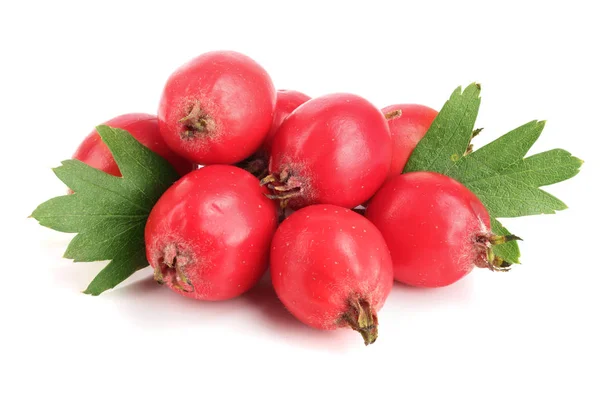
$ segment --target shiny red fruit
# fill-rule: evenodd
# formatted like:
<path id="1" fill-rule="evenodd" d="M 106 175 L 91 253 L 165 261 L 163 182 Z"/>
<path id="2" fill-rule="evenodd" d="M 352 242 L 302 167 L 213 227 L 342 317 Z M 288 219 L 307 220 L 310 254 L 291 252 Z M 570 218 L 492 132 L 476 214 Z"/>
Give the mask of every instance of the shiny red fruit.
<path id="1" fill-rule="evenodd" d="M 392 160 L 388 177 L 390 178 L 402 172 L 412 152 L 420 140 L 424 137 L 439 112 L 426 106 L 417 104 L 400 104 L 386 107 L 382 110 L 388 120 L 389 125 L 392 138 Z"/>
<path id="2" fill-rule="evenodd" d="M 519 239 L 514 236 L 501 237 L 493 235 L 490 230 L 490 216 L 481 201 L 468 189 L 460 183 L 449 177 L 431 172 L 414 172 L 395 176 L 381 188 L 369 203 L 365 215 L 381 232 L 390 250 L 393 262 L 395 279 L 408 285 L 426 287 L 437 287 L 449 285 L 465 276 L 476 266 L 499 271 L 508 270 L 510 265 L 493 254 L 492 246 L 510 240 Z"/>
<path id="3" fill-rule="evenodd" d="M 381 234 L 374 225 L 362 216 L 348 209 L 331 205 L 314 205 L 295 212 L 280 225 L 273 239 L 271 250 L 271 277 L 277 295 L 291 313 L 304 323 L 316 328 L 329 330 L 346 327 L 359 331 L 367 344 L 373 343 L 377 337 L 377 314 L 391 290 L 393 283 L 392 264 L 388 248 Z"/>
<path id="4" fill-rule="evenodd" d="M 311 204 L 331 204 L 352 208 L 362 203 L 371 197 L 387 177 L 392 155 L 390 134 L 387 122 L 381 112 L 365 99 L 351 94 L 331 94 L 310 100 L 293 111 L 283 123 L 274 138 L 269 166 L 270 175 L 263 179 L 263 184 L 268 184 L 272 192 L 272 198 L 280 199 L 282 207 L 288 205 L 295 210 Z"/>
<path id="5" fill-rule="evenodd" d="M 131 113 L 122 115 L 105 122 L 101 125 L 106 125 L 115 128 L 119 128 L 127 131 L 142 144 L 154 152 L 166 159 L 177 171 L 181 175 L 188 173 L 194 168 L 194 164 L 174 153 L 166 144 L 159 133 L 157 117 L 152 115 L 140 113 Z M 121 176 L 119 169 L 110 151 L 101 139 L 96 129 L 87 136 L 74 153 L 73 158 L 81 161 L 91 166 L 114 176 Z"/>
<path id="6" fill-rule="evenodd" d="M 292 90 L 279 90 L 277 93 L 277 98 L 273 120 L 269 131 L 265 140 L 259 150 L 247 159 L 242 162 L 238 165 L 258 177 L 261 178 L 268 175 L 268 164 L 273 140 L 280 127 L 283 122 L 296 108 L 311 98 L 300 92 Z"/>
<path id="7" fill-rule="evenodd" d="M 300 92 L 292 90 L 278 90 L 276 104 L 272 123 L 269 131 L 261 149 L 268 156 L 270 154 L 273 140 L 276 133 L 279 129 L 285 119 L 297 108 L 304 103 L 311 99 L 310 97 Z"/>
<path id="8" fill-rule="evenodd" d="M 276 92 L 270 77 L 262 67 L 247 56 L 231 51 L 215 51 L 200 55 L 182 66 L 169 77 L 161 97 L 158 114 L 160 131 L 167 144 L 177 153 L 199 164 L 232 164 L 243 160 L 255 152 L 264 141 L 272 123 L 276 97 Z"/>
<path id="9" fill-rule="evenodd" d="M 235 297 L 250 289 L 259 279 L 266 269 L 271 240 L 277 226 L 277 207 L 272 201 L 266 198 L 255 177 L 243 170 L 233 166 L 216 165 L 204 167 L 184 176 L 165 192 L 151 211 L 145 229 L 145 238 L 147 258 L 155 273 L 155 279 L 183 296 L 204 300 L 223 300 Z"/>

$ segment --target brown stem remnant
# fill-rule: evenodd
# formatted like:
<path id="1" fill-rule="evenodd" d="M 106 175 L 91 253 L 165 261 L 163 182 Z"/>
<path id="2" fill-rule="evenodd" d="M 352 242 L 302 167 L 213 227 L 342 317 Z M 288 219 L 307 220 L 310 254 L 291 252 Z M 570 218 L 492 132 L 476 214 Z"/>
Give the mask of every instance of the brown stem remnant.
<path id="1" fill-rule="evenodd" d="M 366 346 L 375 342 L 378 336 L 378 321 L 376 313 L 371 307 L 370 303 L 366 300 L 357 297 L 353 297 L 348 300 L 348 311 L 343 314 L 341 324 L 349 326 L 354 330 L 360 333 Z"/>
<path id="2" fill-rule="evenodd" d="M 194 286 L 186 275 L 184 270 L 186 265 L 189 264 L 189 257 L 179 251 L 176 245 L 171 243 L 165 246 L 163 256 L 158 260 L 159 264 L 154 269 L 154 279 L 160 284 L 164 284 L 166 279 L 168 279 L 172 286 L 185 292 L 194 292 Z"/>
<path id="3" fill-rule="evenodd" d="M 521 238 L 515 235 L 508 235 L 500 236 L 487 233 L 488 234 L 481 234 L 476 237 L 475 242 L 479 247 L 481 252 L 477 258 L 475 264 L 477 267 L 490 269 L 491 271 L 498 272 L 508 272 L 511 268 L 512 264 L 503 259 L 495 254 L 493 250 L 494 246 L 516 240 L 522 240 Z"/>
<path id="4" fill-rule="evenodd" d="M 468 155 L 472 153 L 474 149 L 473 144 L 470 142 L 474 139 L 473 138 L 480 134 L 480 132 L 484 129 L 482 128 L 477 128 L 472 131 L 471 138 L 470 138 L 468 146 L 464 154 L 464 156 Z"/>
<path id="5" fill-rule="evenodd" d="M 384 114 L 385 117 L 388 121 L 402 116 L 402 110 L 400 109 L 392 111 L 391 111 Z"/>
<path id="6" fill-rule="evenodd" d="M 290 200 L 301 195 L 302 187 L 302 183 L 300 179 L 294 176 L 288 169 L 285 169 L 279 174 L 274 173 L 266 176 L 260 182 L 261 187 L 266 185 L 271 192 L 272 193 L 265 195 L 270 199 L 279 200 L 281 209 L 286 208 Z"/>
<path id="7" fill-rule="evenodd" d="M 183 124 L 187 129 L 179 134 L 183 140 L 190 140 L 195 138 L 202 134 L 206 134 L 212 129 L 214 124 L 208 115 L 202 109 L 197 102 L 190 110 L 187 116 L 179 120 L 179 123 Z"/>

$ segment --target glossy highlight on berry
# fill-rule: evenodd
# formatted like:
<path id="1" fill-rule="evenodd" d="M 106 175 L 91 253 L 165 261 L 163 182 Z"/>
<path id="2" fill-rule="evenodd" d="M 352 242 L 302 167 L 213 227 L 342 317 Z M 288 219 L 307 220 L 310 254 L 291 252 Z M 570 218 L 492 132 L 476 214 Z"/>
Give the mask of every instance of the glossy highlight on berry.
<path id="1" fill-rule="evenodd" d="M 351 208 L 363 203 L 373 195 L 388 175 L 392 154 L 389 127 L 382 113 L 369 102 L 361 97 L 353 94 L 338 93 L 315 98 L 304 103 L 291 113 L 281 126 L 273 142 L 269 167 L 270 174 L 260 182 L 269 188 L 273 199 L 279 200 L 282 208 L 289 207 L 297 209 L 313 204 L 330 204 Z"/>
<path id="2" fill-rule="evenodd" d="M 295 212 L 280 225 L 273 239 L 271 247 L 271 278 L 278 296 L 290 312 L 301 321 L 315 328 L 329 330 L 348 327 L 360 333 L 366 345 L 374 343 L 378 336 L 378 314 L 392 288 L 393 280 L 392 262 L 389 251 L 382 235 L 372 223 L 362 216 L 348 209 L 332 205 L 312 205 Z"/>
<path id="3" fill-rule="evenodd" d="M 412 286 L 433 287 L 447 286 L 466 276 L 475 266 L 496 271 L 506 271 L 510 269 L 510 264 L 493 253 L 493 246 L 512 240 L 519 240 L 518 236 L 497 236 L 490 231 L 490 217 L 485 207 L 473 193 L 460 183 L 447 176 L 431 172 L 414 172 L 396 176 L 387 182 L 372 199 L 366 209 L 365 216 L 380 230 L 388 245 L 392 256 L 395 280 Z"/>
<path id="4" fill-rule="evenodd" d="M 202 168 L 185 176 L 167 190 L 152 209 L 145 228 L 145 237 L 147 257 L 154 270 L 154 276 L 156 281 L 185 296 L 201 300 L 225 300 L 238 296 L 252 287 L 266 271 L 270 242 L 277 226 L 277 206 L 265 197 L 264 189 L 260 188 L 257 179 L 248 172 L 233 166 L 216 165 Z"/>
<path id="5" fill-rule="evenodd" d="M 160 132 L 165 141 L 175 152 L 188 159 L 199 164 L 233 164 L 243 160 L 255 152 L 264 141 L 271 126 L 275 107 L 276 92 L 270 77 L 262 67 L 249 57 L 233 51 L 216 51 L 203 54 L 193 59 L 176 70 L 168 79 L 161 98 L 158 113 Z"/>

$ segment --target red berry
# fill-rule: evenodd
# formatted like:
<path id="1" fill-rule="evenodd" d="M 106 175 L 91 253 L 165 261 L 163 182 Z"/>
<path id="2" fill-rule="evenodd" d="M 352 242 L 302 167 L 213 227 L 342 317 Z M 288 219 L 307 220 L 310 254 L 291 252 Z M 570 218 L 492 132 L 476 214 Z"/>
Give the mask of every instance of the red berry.
<path id="1" fill-rule="evenodd" d="M 222 300 L 236 297 L 251 288 L 263 274 L 267 266 L 269 246 L 277 225 L 277 206 L 266 198 L 255 177 L 243 170 L 233 166 L 216 165 L 202 168 L 184 176 L 165 192 L 151 211 L 145 229 L 145 237 L 147 257 L 155 273 L 155 279 L 184 296 L 204 300 Z"/>
<path id="2" fill-rule="evenodd" d="M 204 54 L 183 65 L 170 76 L 164 88 L 158 112 L 160 131 L 167 144 L 176 152 L 190 160 L 202 164 L 232 164 L 245 159 L 257 150 L 264 140 L 271 126 L 276 98 L 276 92 L 270 77 L 262 67 L 247 56 L 232 51 L 216 51 Z"/>
<path id="3" fill-rule="evenodd" d="M 269 131 L 260 149 L 248 159 L 241 163 L 240 166 L 250 172 L 254 175 L 261 178 L 268 174 L 268 164 L 273 140 L 276 133 L 287 116 L 299 106 L 309 100 L 310 97 L 300 92 L 292 90 L 278 90 L 276 103 L 273 120 Z"/>
<path id="4" fill-rule="evenodd" d="M 262 150 L 268 155 L 270 154 L 273 140 L 276 132 L 277 132 L 285 119 L 297 108 L 304 103 L 311 99 L 310 97 L 300 92 L 292 90 L 278 90 L 276 104 L 272 124 L 265 140 L 262 146 Z"/>
<path id="5" fill-rule="evenodd" d="M 279 227 L 273 239 L 271 250 L 271 276 L 276 293 L 288 310 L 302 322 L 315 328 L 329 330 L 346 327 L 359 331 L 367 344 L 373 343 L 377 337 L 377 314 L 391 290 L 393 283 L 392 264 L 389 251 L 381 234 L 372 223 L 357 213 L 341 207 L 330 205 L 313 205 L 296 212 L 286 219 Z"/>
<path id="6" fill-rule="evenodd" d="M 189 172 L 194 168 L 193 164 L 176 154 L 166 145 L 159 132 L 157 117 L 152 115 L 140 113 L 123 114 L 102 124 L 115 128 L 126 130 L 143 145 L 164 158 L 175 168 L 180 175 L 184 175 Z M 119 169 L 110 151 L 101 139 L 96 129 L 87 136 L 74 153 L 73 158 L 81 161 L 91 166 L 114 176 L 121 176 Z"/>
<path id="7" fill-rule="evenodd" d="M 396 176 L 389 180 L 377 193 L 369 203 L 365 215 L 382 233 L 392 255 L 395 279 L 409 285 L 425 287 L 436 287 L 445 286 L 455 282 L 470 272 L 474 266 L 489 268 L 493 270 L 507 270 L 510 265 L 493 254 L 492 245 L 519 238 L 513 236 L 501 237 L 493 235 L 490 230 L 490 217 L 485 207 L 473 193 L 460 183 L 446 176 L 431 172 L 414 172 Z"/>
<path id="8" fill-rule="evenodd" d="M 294 210 L 312 204 L 332 204 L 352 208 L 362 203 L 371 197 L 383 182 L 388 174 L 391 160 L 391 140 L 388 125 L 382 113 L 366 100 L 358 96 L 350 94 L 332 94 L 310 100 L 299 107 L 284 121 L 274 139 L 269 166 L 270 175 L 261 182 L 268 184 L 273 193 L 272 198 L 280 199 L 283 207 L 289 204 Z"/>
<path id="9" fill-rule="evenodd" d="M 392 160 L 388 178 L 401 174 L 412 152 L 418 143 L 425 135 L 437 115 L 437 111 L 426 106 L 417 104 L 402 104 L 385 107 L 382 111 L 388 120 L 389 125 L 392 138 Z"/>

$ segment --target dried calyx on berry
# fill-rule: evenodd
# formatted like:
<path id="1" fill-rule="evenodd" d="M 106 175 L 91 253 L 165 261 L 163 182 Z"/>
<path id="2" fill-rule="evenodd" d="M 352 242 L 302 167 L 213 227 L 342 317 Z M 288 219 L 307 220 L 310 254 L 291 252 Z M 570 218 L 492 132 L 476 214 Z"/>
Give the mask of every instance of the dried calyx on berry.
<path id="1" fill-rule="evenodd" d="M 475 265 L 480 268 L 486 268 L 492 271 L 506 272 L 510 270 L 512 266 L 512 264 L 501 257 L 495 254 L 493 248 L 498 245 L 517 240 L 522 241 L 520 237 L 511 234 L 502 236 L 490 234 L 481 234 L 476 236 L 475 240 L 475 244 L 480 250 L 480 255 L 475 260 Z"/>
<path id="2" fill-rule="evenodd" d="M 288 169 L 284 169 L 280 174 L 269 174 L 260 181 L 260 186 L 265 186 L 272 192 L 266 195 L 269 199 L 278 200 L 281 208 L 286 208 L 290 200 L 301 195 L 303 183 L 301 179 L 293 175 Z"/>
<path id="3" fill-rule="evenodd" d="M 185 267 L 191 262 L 189 255 L 182 253 L 174 243 L 169 243 L 164 248 L 164 255 L 158 259 L 157 265 L 154 269 L 154 280 L 160 284 L 164 284 L 167 280 L 170 285 L 179 290 L 186 292 L 194 292 L 194 287 L 192 283 L 185 273 Z"/>

